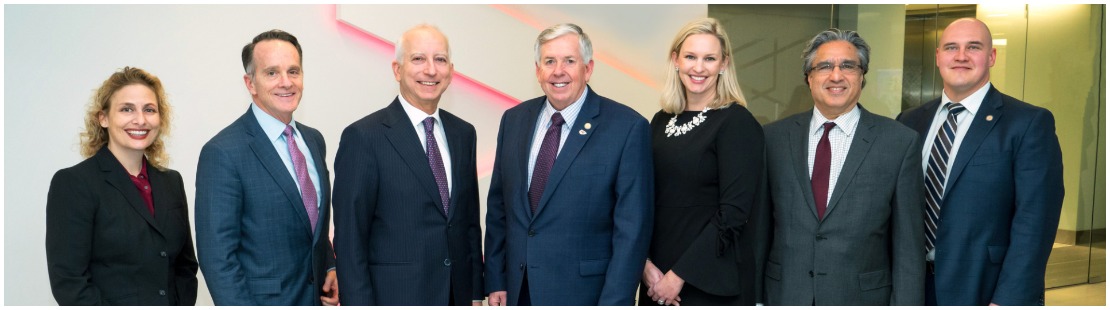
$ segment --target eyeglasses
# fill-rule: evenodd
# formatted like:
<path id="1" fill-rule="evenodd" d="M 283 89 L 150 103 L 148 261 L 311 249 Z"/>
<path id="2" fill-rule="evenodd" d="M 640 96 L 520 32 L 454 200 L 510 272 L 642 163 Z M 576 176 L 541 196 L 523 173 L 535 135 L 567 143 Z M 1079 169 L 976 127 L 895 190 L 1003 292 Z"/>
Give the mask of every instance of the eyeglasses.
<path id="1" fill-rule="evenodd" d="M 832 73 L 838 66 L 842 74 L 851 75 L 856 75 L 861 74 L 863 70 L 861 66 L 855 63 L 851 62 L 844 62 L 838 65 L 835 65 L 831 63 L 820 63 L 810 69 L 811 71 L 815 71 L 817 75 L 828 75 Z"/>

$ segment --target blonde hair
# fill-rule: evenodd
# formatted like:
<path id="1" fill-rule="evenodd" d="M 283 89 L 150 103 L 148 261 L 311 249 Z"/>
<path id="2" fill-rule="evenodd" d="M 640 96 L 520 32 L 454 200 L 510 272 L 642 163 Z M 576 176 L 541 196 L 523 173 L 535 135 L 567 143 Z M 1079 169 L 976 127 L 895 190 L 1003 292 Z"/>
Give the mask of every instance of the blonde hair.
<path id="1" fill-rule="evenodd" d="M 145 154 L 150 165 L 160 170 L 165 170 L 169 160 L 165 150 L 163 137 L 169 135 L 171 109 L 167 101 L 164 89 L 159 78 L 141 69 L 132 67 L 125 67 L 109 76 L 94 94 L 92 99 L 87 108 L 85 120 L 85 130 L 80 136 L 81 154 L 87 158 L 94 155 L 109 142 L 109 135 L 108 130 L 100 125 L 100 115 L 107 115 L 111 106 L 110 98 L 119 90 L 130 85 L 142 85 L 151 89 L 155 93 L 160 122 L 159 133 L 152 144 L 146 148 Z"/>
<path id="2" fill-rule="evenodd" d="M 746 107 L 747 103 L 740 88 L 733 68 L 734 63 L 731 51 L 731 45 L 725 30 L 718 20 L 711 18 L 701 18 L 686 24 L 675 37 L 667 54 L 668 71 L 661 98 L 661 106 L 665 113 L 676 114 L 680 113 L 686 109 L 686 90 L 679 77 L 679 71 L 670 69 L 673 68 L 672 55 L 677 55 L 683 43 L 689 36 L 697 34 L 710 34 L 715 36 L 720 42 L 723 61 L 728 59 L 728 64 L 719 76 L 716 87 L 716 94 L 714 100 L 708 104 L 708 108 L 713 109 L 724 107 L 734 102 Z"/>

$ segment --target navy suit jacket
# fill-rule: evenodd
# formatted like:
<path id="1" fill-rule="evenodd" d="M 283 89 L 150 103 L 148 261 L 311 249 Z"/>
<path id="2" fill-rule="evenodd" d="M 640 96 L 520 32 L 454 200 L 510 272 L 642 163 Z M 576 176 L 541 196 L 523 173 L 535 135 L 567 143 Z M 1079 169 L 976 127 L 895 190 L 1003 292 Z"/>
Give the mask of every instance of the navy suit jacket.
<path id="1" fill-rule="evenodd" d="M 334 266 L 334 257 L 328 236 L 330 219 L 330 182 L 325 162 L 326 146 L 319 131 L 298 122 L 297 126 L 313 157 L 323 194 L 316 230 L 312 230 L 297 184 L 249 108 L 246 113 L 207 142 L 202 149 L 197 169 L 195 214 L 198 256 L 206 283 L 216 305 L 319 305 L 327 269 Z"/>
<path id="2" fill-rule="evenodd" d="M 526 269 L 531 301 L 535 305 L 632 305 L 645 262 L 653 220 L 653 173 L 650 132 L 646 119 L 628 107 L 587 90 L 586 98 L 568 137 L 557 156 L 535 215 L 531 213 L 527 195 L 529 151 L 537 121 L 546 98 L 541 97 L 526 101 L 504 112 L 499 131 L 494 168 L 488 200 L 486 226 L 486 292 L 508 291 L 508 305 L 515 305 L 519 299 L 521 285 Z"/>
<path id="3" fill-rule="evenodd" d="M 937 301 L 939 305 L 986 305 L 992 302 L 1002 305 L 1043 305 L 1045 269 L 1057 229 L 1064 194 L 1061 152 L 1051 112 L 1003 94 L 992 86 L 975 116 L 951 166 L 939 217 L 935 256 Z M 941 103 L 937 99 L 899 115 L 898 120 L 917 131 L 925 139 L 934 115 Z"/>
<path id="4" fill-rule="evenodd" d="M 336 175 L 334 199 L 336 218 L 335 241 L 338 279 L 343 292 L 340 296 L 342 305 L 447 305 L 451 298 L 456 305 L 470 305 L 472 300 L 483 300 L 481 248 L 480 210 L 476 172 L 476 133 L 472 125 L 444 110 L 439 112 L 446 139 L 450 152 L 452 182 L 448 213 L 444 214 L 440 194 L 424 149 L 413 125 L 396 98 L 390 105 L 355 122 L 344 130 L 335 162 Z"/>

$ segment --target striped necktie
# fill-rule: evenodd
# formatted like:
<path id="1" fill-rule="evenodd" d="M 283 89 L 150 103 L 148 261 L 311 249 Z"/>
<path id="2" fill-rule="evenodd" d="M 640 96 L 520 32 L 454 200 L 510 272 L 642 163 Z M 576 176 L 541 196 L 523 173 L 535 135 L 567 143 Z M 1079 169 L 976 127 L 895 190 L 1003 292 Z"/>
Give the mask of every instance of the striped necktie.
<path id="1" fill-rule="evenodd" d="M 926 171 L 925 184 L 928 194 L 926 198 L 927 206 L 927 216 L 925 220 L 927 241 L 926 252 L 932 251 L 935 247 L 937 224 L 944 195 L 944 190 L 950 159 L 949 155 L 956 136 L 958 114 L 966 110 L 961 104 L 948 102 L 945 107 L 949 111 L 944 124 L 937 133 L 931 148 Z"/>

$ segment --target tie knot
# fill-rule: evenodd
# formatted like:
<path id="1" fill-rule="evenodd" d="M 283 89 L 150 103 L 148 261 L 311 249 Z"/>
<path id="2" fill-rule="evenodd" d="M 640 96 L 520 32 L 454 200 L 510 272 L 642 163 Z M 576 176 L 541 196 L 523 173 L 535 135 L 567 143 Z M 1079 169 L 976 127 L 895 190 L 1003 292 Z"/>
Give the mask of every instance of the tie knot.
<path id="1" fill-rule="evenodd" d="M 552 126 L 561 126 L 566 123 L 564 119 L 560 113 L 556 112 L 551 117 Z"/>
<path id="2" fill-rule="evenodd" d="M 837 123 L 829 121 L 831 122 L 825 122 L 823 125 L 826 132 L 830 130 L 837 125 L 835 124 Z"/>
<path id="3" fill-rule="evenodd" d="M 293 128 L 291 125 L 287 125 L 284 131 L 283 130 L 283 135 L 288 139 L 292 137 L 293 133 Z"/>
<path id="4" fill-rule="evenodd" d="M 953 103 L 949 102 L 946 106 L 949 111 L 950 114 L 957 115 L 967 109 L 964 106 L 959 103 Z"/>
<path id="5" fill-rule="evenodd" d="M 427 132 L 431 132 L 434 127 L 435 119 L 435 118 L 430 116 L 426 118 L 425 118 L 422 122 L 424 126 L 424 130 Z"/>

